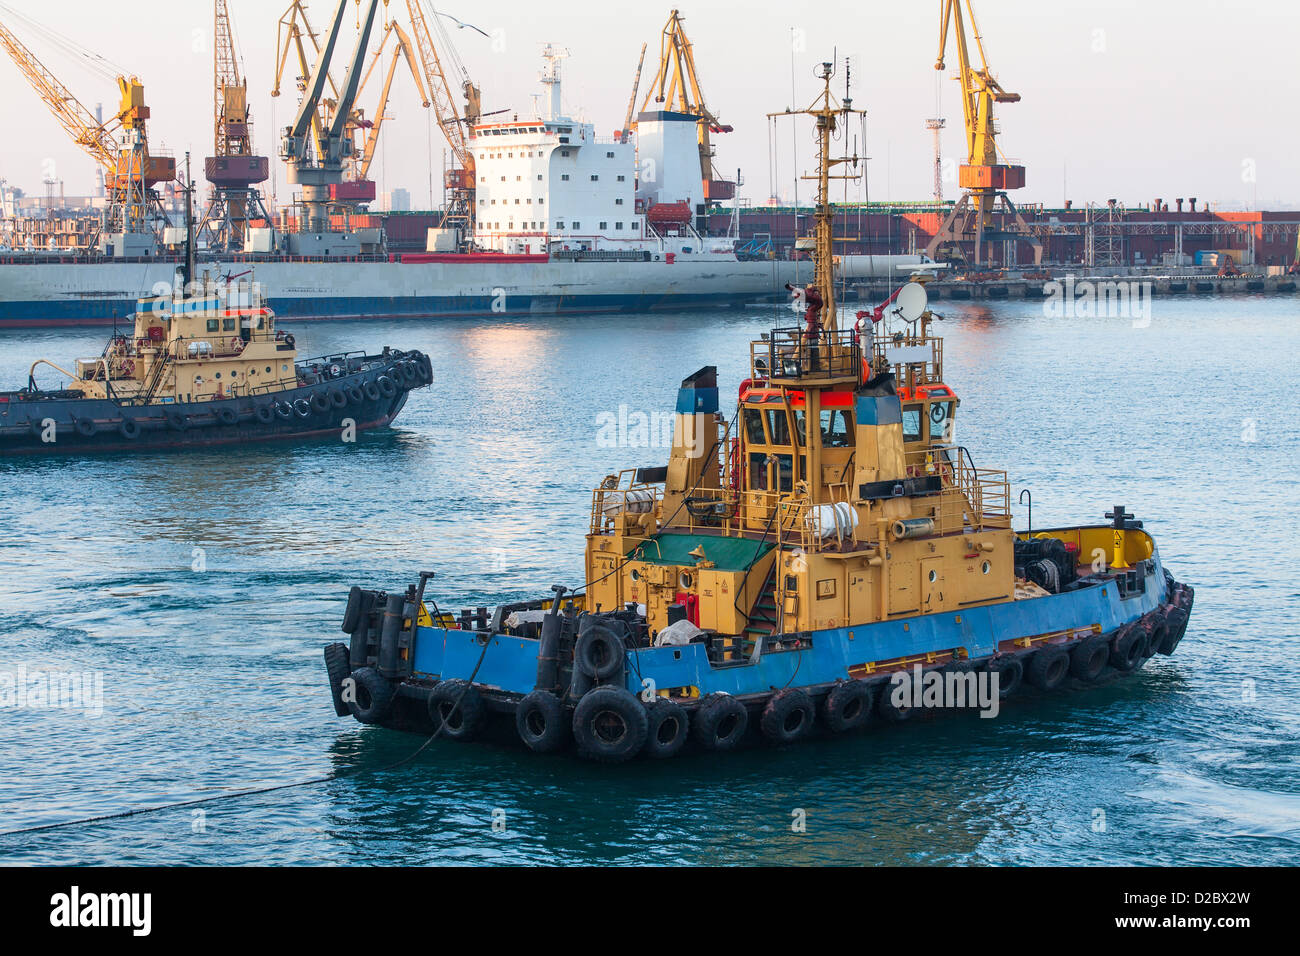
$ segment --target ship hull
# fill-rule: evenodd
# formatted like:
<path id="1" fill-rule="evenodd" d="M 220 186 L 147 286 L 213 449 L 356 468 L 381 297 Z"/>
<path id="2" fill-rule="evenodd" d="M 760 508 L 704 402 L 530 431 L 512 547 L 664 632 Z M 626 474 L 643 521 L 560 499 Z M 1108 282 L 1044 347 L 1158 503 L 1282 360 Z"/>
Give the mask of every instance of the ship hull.
<path id="1" fill-rule="evenodd" d="M 521 317 L 562 314 L 644 312 L 673 309 L 738 307 L 769 294 L 784 296 L 784 283 L 811 281 L 812 263 L 781 260 L 742 261 L 720 255 L 661 261 L 537 261 L 537 256 L 494 262 L 478 257 L 461 262 L 227 260 L 201 266 L 213 275 L 255 280 L 263 289 L 270 307 L 283 319 L 302 320 L 396 317 Z M 168 262 L 46 262 L 11 260 L 0 263 L 0 327 L 101 326 L 124 320 L 134 309 L 137 297 L 157 287 L 170 288 L 177 264 Z M 868 272 L 896 270 L 915 257 L 878 257 Z"/>
<path id="2" fill-rule="evenodd" d="M 670 693 L 694 724 L 711 702 L 724 696 L 745 706 L 753 736 L 777 700 L 790 691 L 803 693 L 816 708 L 819 724 L 831 723 L 827 701 L 842 687 L 856 683 L 869 688 L 874 715 L 887 721 L 904 719 L 921 704 L 900 709 L 881 702 L 897 688 L 930 672 L 1008 675 L 1007 666 L 1034 685 L 1034 657 L 1065 656 L 1070 671 L 1042 689 L 1103 682 L 1138 671 L 1155 653 L 1172 654 L 1186 629 L 1194 592 L 1165 573 L 1156 552 L 1132 575 L 1060 593 L 963 609 L 960 613 L 937 613 L 778 637 L 756 660 L 720 664 L 710 659 L 705 644 L 629 649 L 617 687 L 638 696 L 648 687 Z M 384 660 L 397 660 L 397 652 L 384 646 L 384 641 L 406 641 L 396 630 L 354 632 L 351 645 L 337 645 L 335 671 L 358 678 L 360 669 L 372 670 L 393 684 L 392 704 L 380 716 L 352 706 L 352 715 L 365 722 L 427 735 L 435 729 L 428 700 L 447 681 L 469 682 L 484 714 L 512 715 L 538 686 L 541 640 L 512 634 L 490 634 L 473 627 L 416 627 L 407 668 L 382 676 Z M 1105 664 L 1085 670 L 1075 662 L 1087 645 Z M 336 709 L 344 713 L 335 687 Z"/>

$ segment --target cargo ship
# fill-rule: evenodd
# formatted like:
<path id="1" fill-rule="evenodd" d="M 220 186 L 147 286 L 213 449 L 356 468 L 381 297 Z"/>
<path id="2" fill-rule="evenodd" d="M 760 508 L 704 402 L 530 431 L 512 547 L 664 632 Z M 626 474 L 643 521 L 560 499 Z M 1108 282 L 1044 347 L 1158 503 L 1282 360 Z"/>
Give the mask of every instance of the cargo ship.
<path id="1" fill-rule="evenodd" d="M 731 751 L 751 736 L 780 746 L 801 741 L 819 729 L 841 735 L 907 719 L 929 706 L 945 710 L 997 703 L 1028 688 L 1043 694 L 1132 674 L 1157 654 L 1173 654 L 1187 630 L 1194 591 L 1167 571 L 1153 538 L 1122 505 L 1103 523 L 1014 531 L 1007 474 L 981 465 L 954 437 L 960 395 L 945 376 L 943 342 L 932 330 L 923 281 L 913 281 L 851 328 L 840 328 L 829 226 L 830 136 L 850 112 L 830 94 L 831 63 L 823 65 L 825 92 L 809 113 L 818 119 L 820 174 L 815 286 L 800 291 L 806 325 L 769 327 L 749 345 L 748 377 L 735 385 L 736 411 L 724 416 L 717 368 L 707 365 L 680 382 L 671 452 L 666 463 L 643 463 L 599 480 L 590 497 L 582 585 L 533 600 L 454 613 L 439 608 L 430 571 L 404 588 L 352 587 L 341 625 L 349 640 L 328 645 L 323 654 L 335 713 L 369 724 L 466 741 L 503 725 L 533 752 L 574 750 L 601 763 L 673 756 L 689 745 L 710 752 Z"/>
<path id="2" fill-rule="evenodd" d="M 287 212 L 246 230 L 243 251 L 203 257 L 201 264 L 217 281 L 240 281 L 255 271 L 271 309 L 286 320 L 472 316 L 490 318 L 741 306 L 811 277 L 812 262 L 738 253 L 736 239 L 709 237 L 706 220 L 713 205 L 701 179 L 695 114 L 661 110 L 640 113 L 635 136 L 599 137 L 594 125 L 563 114 L 558 57 L 551 56 L 543 73 L 545 116 L 474 125 L 470 139 L 475 159 L 471 227 L 430 229 L 424 253 L 390 254 L 375 218 L 335 214 L 308 232 L 309 218 Z M 169 289 L 181 257 L 143 233 L 134 244 L 104 242 L 89 255 L 0 248 L 0 326 L 109 325 L 130 315 L 140 294 Z M 843 278 L 887 278 L 932 265 L 925 255 L 840 256 L 838 267 Z M 113 256 L 127 247 L 140 255 Z"/>

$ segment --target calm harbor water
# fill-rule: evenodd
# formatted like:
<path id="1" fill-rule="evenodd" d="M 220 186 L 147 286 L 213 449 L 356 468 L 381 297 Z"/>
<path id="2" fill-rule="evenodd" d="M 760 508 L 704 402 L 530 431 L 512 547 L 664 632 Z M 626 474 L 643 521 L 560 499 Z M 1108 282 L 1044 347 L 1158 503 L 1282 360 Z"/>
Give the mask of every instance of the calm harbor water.
<path id="1" fill-rule="evenodd" d="M 948 380 L 963 398 L 957 433 L 982 467 L 1007 467 L 1015 489 L 1032 488 L 1036 526 L 1100 520 L 1113 503 L 1126 503 L 1155 535 L 1167 567 L 1198 589 L 1191 626 L 1178 651 L 1123 683 L 1007 703 L 998 719 L 922 719 L 850 739 L 608 768 L 505 746 L 438 743 L 398 769 L 188 809 L 0 840 L 2 864 L 853 863 L 1291 864 L 1300 847 L 1300 673 L 1296 661 L 1299 420 L 1296 411 L 1300 300 L 1244 298 L 1155 299 L 1149 328 L 1124 318 L 1048 318 L 1037 303 L 943 304 Z M 600 413 L 671 411 L 680 378 L 715 363 L 726 394 L 745 376 L 746 342 L 771 325 L 772 313 L 752 310 L 500 321 L 422 320 L 303 324 L 294 329 L 304 354 L 390 344 L 431 354 L 437 384 L 414 395 L 394 428 L 348 445 L 327 440 L 220 452 L 0 461 L 0 670 L 87 672 L 102 677 L 102 713 L 25 706 L 0 710 L 0 831 L 384 765 L 413 752 L 421 739 L 333 717 L 319 648 L 336 639 L 348 585 L 403 586 L 428 567 L 444 609 L 535 596 L 554 583 L 579 584 L 591 489 L 609 471 L 665 460 L 666 448 L 609 447 L 596 440 Z M 0 331 L 0 387 L 18 388 L 34 358 L 98 354 L 102 330 Z M 806 833 L 791 832 L 795 810 L 806 812 Z"/>

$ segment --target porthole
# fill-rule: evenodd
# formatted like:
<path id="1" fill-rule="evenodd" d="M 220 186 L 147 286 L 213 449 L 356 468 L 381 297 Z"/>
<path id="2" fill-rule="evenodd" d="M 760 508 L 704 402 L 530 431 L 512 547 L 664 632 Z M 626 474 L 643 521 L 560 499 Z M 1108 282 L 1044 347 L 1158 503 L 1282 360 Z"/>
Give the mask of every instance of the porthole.
<path id="1" fill-rule="evenodd" d="M 983 561 L 981 568 L 982 573 L 986 575 L 991 572 L 991 565 L 989 561 Z"/>
<path id="2" fill-rule="evenodd" d="M 634 582 L 639 582 L 641 579 L 641 575 L 638 569 L 634 569 L 630 573 L 631 580 Z"/>
<path id="3" fill-rule="evenodd" d="M 931 569 L 928 574 L 928 581 L 931 583 L 935 583 L 937 580 L 937 571 Z"/>
<path id="4" fill-rule="evenodd" d="M 693 575 L 688 571 L 682 571 L 679 576 L 679 586 L 681 590 L 686 591 L 690 590 L 693 585 Z"/>

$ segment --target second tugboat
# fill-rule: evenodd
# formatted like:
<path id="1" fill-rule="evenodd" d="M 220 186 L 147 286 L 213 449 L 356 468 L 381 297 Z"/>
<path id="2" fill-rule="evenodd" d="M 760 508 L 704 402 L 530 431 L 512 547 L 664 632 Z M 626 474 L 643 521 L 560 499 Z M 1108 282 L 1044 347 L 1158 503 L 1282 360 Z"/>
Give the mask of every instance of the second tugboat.
<path id="1" fill-rule="evenodd" d="M 342 625 L 351 642 L 326 646 L 325 660 L 336 713 L 370 724 L 469 740 L 498 715 L 508 716 L 519 739 L 534 751 L 551 752 L 575 743 L 579 754 L 601 761 L 671 757 L 690 741 L 707 751 L 731 750 L 754 728 L 772 743 L 793 743 L 820 725 L 837 734 L 857 730 L 875 718 L 900 722 L 930 700 L 898 692 L 913 687 L 971 688 L 981 681 L 1000 700 L 1027 684 L 1043 692 L 1136 671 L 1154 654 L 1172 654 L 1185 633 L 1194 594 L 1165 571 L 1153 540 L 1121 505 L 1108 524 L 1014 532 L 1006 473 L 974 466 L 970 452 L 953 441 L 958 397 L 944 380 L 942 340 L 932 334 L 922 284 L 905 284 L 882 336 L 837 329 L 829 199 L 830 136 L 848 108 L 834 102 L 825 65 L 826 90 L 809 112 L 817 119 L 821 164 L 816 243 L 816 288 L 809 328 L 776 328 L 751 345 L 751 376 L 740 384 L 735 430 L 721 416 L 716 369 L 708 366 L 685 379 L 678 393 L 673 447 L 667 464 L 610 475 L 593 491 L 583 587 L 542 600 L 451 614 L 425 609 L 429 572 L 403 591 L 352 589 Z M 960 706 L 945 694 L 937 706 Z"/>
<path id="2" fill-rule="evenodd" d="M 131 335 L 114 335 L 98 357 L 76 360 L 74 372 L 42 359 L 32 365 L 25 389 L 0 393 L 0 456 L 209 446 L 336 434 L 349 427 L 358 432 L 387 425 L 401 412 L 410 391 L 432 383 L 431 361 L 423 352 L 383 349 L 381 353 L 348 352 L 300 360 L 293 335 L 277 329 L 275 316 L 265 305 L 256 283 L 217 284 L 207 274 L 195 279 L 191 216 L 187 216 L 187 257 L 174 293 L 139 298 Z M 44 364 L 72 379 L 64 389 L 44 390 L 36 385 L 36 370 Z"/>

